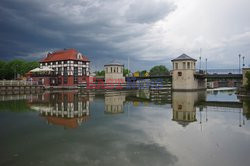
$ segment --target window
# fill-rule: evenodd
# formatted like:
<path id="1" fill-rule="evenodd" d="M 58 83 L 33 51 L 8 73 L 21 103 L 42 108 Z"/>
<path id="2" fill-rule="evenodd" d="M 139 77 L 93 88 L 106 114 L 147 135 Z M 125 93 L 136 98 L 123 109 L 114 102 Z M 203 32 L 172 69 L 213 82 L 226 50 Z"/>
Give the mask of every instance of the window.
<path id="1" fill-rule="evenodd" d="M 74 76 L 74 84 L 78 84 L 78 77 L 76 76 Z"/>
<path id="2" fill-rule="evenodd" d="M 53 62 L 53 65 L 57 64 L 55 63 L 57 62 Z"/>
<path id="3" fill-rule="evenodd" d="M 64 64 L 67 64 L 67 61 L 63 61 Z"/>
<path id="4" fill-rule="evenodd" d="M 187 69 L 190 69 L 190 62 L 187 62 Z"/>
<path id="5" fill-rule="evenodd" d="M 76 76 L 78 76 L 78 67 L 74 67 L 74 71 L 73 75 Z"/>
<path id="6" fill-rule="evenodd" d="M 68 82 L 68 77 L 66 76 L 64 76 L 64 84 L 67 84 Z"/>
<path id="7" fill-rule="evenodd" d="M 106 73 L 108 73 L 108 68 L 106 68 Z"/>
<path id="8" fill-rule="evenodd" d="M 62 67 L 58 67 L 58 74 L 61 75 L 62 75 Z"/>
<path id="9" fill-rule="evenodd" d="M 178 63 L 175 63 L 175 69 L 178 69 Z"/>
<path id="10" fill-rule="evenodd" d="M 183 69 L 186 69 L 186 62 L 183 62 Z"/>
<path id="11" fill-rule="evenodd" d="M 178 76 L 182 76 L 182 72 L 178 72 Z"/>
<path id="12" fill-rule="evenodd" d="M 78 61 L 74 61 L 74 64 L 78 64 Z"/>
<path id="13" fill-rule="evenodd" d="M 112 72 L 112 66 L 111 68 L 111 74 Z"/>
<path id="14" fill-rule="evenodd" d="M 86 76 L 86 68 L 82 68 L 82 75 L 85 76 Z"/>
<path id="15" fill-rule="evenodd" d="M 61 78 L 58 78 L 58 84 L 60 85 L 62 82 Z"/>
<path id="16" fill-rule="evenodd" d="M 63 75 L 66 75 L 64 76 L 68 75 L 67 71 L 67 67 L 64 67 Z"/>

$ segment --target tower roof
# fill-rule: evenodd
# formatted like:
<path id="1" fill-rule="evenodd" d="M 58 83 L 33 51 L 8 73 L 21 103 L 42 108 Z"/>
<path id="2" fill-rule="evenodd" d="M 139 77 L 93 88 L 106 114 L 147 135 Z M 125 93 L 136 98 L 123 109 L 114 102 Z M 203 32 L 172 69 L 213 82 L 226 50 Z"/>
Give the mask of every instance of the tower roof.
<path id="1" fill-rule="evenodd" d="M 106 64 L 103 66 L 123 66 L 125 65 L 118 63 L 120 62 L 114 61 L 110 62 L 112 63 Z"/>
<path id="2" fill-rule="evenodd" d="M 185 61 L 185 60 L 198 61 L 196 59 L 192 58 L 189 56 L 185 54 L 183 54 L 178 57 L 170 61 Z"/>
<path id="3" fill-rule="evenodd" d="M 87 57 L 79 53 L 77 50 L 73 49 L 65 49 L 63 50 L 59 50 L 51 53 L 47 53 L 49 54 L 42 60 L 39 62 L 51 62 L 56 61 L 71 60 L 75 60 L 87 62 L 89 61 Z M 80 56 L 78 56 L 76 55 L 80 54 Z"/>

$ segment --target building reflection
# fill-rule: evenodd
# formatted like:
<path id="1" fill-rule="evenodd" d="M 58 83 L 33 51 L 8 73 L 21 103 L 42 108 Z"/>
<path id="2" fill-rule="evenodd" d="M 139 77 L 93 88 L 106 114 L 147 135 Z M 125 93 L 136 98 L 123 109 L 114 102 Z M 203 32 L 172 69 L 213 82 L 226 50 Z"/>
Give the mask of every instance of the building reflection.
<path id="1" fill-rule="evenodd" d="M 124 111 L 124 103 L 126 99 L 126 94 L 122 93 L 116 93 L 110 94 L 106 93 L 105 96 L 105 113 L 108 114 L 116 114 L 123 113 Z"/>
<path id="2" fill-rule="evenodd" d="M 49 124 L 62 126 L 65 128 L 75 128 L 79 127 L 82 123 L 87 121 L 89 118 L 89 101 L 87 97 L 83 97 L 81 96 L 76 92 L 62 92 L 58 93 L 45 93 L 39 96 L 35 99 L 30 100 L 29 102 L 30 108 L 39 112 L 40 116 L 44 118 L 48 123 Z"/>
<path id="3" fill-rule="evenodd" d="M 197 92 L 173 92 L 172 95 L 172 102 L 173 116 L 172 120 L 177 122 L 184 127 L 193 122 L 197 121 L 196 114 L 196 104 L 197 106 L 199 102 L 204 101 L 205 101 L 206 95 L 205 96 L 205 91 L 199 91 Z"/>

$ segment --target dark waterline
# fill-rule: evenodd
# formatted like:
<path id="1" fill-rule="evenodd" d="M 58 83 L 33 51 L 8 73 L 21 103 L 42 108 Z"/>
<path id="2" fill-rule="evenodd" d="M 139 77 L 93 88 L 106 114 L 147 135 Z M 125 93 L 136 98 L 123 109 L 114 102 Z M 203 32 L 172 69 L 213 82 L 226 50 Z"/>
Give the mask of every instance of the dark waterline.
<path id="1" fill-rule="evenodd" d="M 203 165 L 248 166 L 250 162 L 249 154 L 250 150 L 250 101 L 238 101 L 233 91 L 223 92 L 176 92 L 172 94 L 154 95 L 144 92 L 115 92 L 103 94 L 82 94 L 75 92 L 62 92 L 20 96 L 0 96 L 0 149 L 1 155 L 0 166 L 35 165 L 44 165 L 48 166 L 63 165 L 71 166 L 80 165 L 157 165 L 191 165 L 198 166 Z"/>

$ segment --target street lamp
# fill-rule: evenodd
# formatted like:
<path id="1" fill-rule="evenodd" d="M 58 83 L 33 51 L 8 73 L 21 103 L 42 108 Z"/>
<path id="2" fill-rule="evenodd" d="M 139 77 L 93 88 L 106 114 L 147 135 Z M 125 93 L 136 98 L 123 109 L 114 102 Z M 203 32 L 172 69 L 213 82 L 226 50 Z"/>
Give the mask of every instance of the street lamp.
<path id="1" fill-rule="evenodd" d="M 244 55 L 243 58 L 243 69 L 245 66 L 245 61 L 244 63 L 245 57 Z"/>
<path id="2" fill-rule="evenodd" d="M 239 75 L 241 72 L 241 54 L 239 54 Z"/>
<path id="3" fill-rule="evenodd" d="M 206 64 L 205 63 L 206 70 L 205 68 L 206 71 L 206 75 L 207 73 L 207 57 L 205 60 Z"/>
<path id="4" fill-rule="evenodd" d="M 199 58 L 200 63 L 200 67 L 199 67 L 201 71 L 201 55 Z"/>

